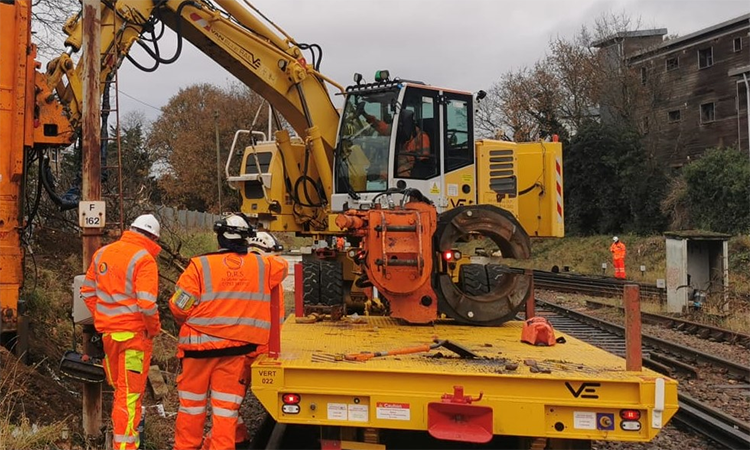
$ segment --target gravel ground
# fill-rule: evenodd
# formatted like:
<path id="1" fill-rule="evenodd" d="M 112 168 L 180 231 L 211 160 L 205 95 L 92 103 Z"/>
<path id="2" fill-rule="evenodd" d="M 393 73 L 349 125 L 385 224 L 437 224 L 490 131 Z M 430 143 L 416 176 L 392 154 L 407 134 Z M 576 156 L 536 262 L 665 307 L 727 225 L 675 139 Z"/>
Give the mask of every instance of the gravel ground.
<path id="1" fill-rule="evenodd" d="M 698 379 L 677 378 L 679 383 L 679 390 L 728 414 L 745 421 L 750 421 L 750 389 L 741 382 L 731 379 L 719 371 L 701 364 Z M 655 325 L 643 324 L 643 333 L 696 349 L 744 365 L 750 364 L 750 352 L 746 347 L 705 340 L 692 335 Z M 597 442 L 595 449 L 663 449 L 667 450 L 704 449 L 718 448 L 718 444 L 713 443 L 690 431 L 681 429 L 672 422 L 651 442 L 646 444 Z M 619 309 L 607 308 L 589 308 L 584 302 L 589 297 L 570 294 L 562 295 L 558 293 L 539 291 L 538 298 L 571 307 L 578 311 L 622 325 L 625 318 Z"/>

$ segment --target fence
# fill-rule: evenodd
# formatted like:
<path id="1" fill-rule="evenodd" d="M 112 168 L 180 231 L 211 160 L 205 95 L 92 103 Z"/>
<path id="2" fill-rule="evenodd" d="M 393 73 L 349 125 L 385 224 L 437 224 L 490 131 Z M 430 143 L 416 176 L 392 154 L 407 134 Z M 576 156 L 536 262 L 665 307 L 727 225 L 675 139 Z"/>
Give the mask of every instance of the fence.
<path id="1" fill-rule="evenodd" d="M 168 226 L 178 227 L 188 231 L 211 231 L 214 223 L 222 218 L 220 215 L 190 210 L 179 210 L 169 207 L 158 207 L 154 213 L 163 225 Z"/>

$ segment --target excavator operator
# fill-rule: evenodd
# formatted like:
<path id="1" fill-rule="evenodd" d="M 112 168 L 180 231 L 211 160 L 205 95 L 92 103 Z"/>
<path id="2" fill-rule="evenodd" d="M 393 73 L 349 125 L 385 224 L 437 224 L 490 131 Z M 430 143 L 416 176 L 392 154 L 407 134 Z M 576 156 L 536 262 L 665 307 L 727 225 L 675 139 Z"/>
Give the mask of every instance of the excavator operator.
<path id="1" fill-rule="evenodd" d="M 396 177 L 401 177 L 408 178 L 413 176 L 412 171 L 417 161 L 426 161 L 430 155 L 430 141 L 429 136 L 420 129 L 416 124 L 414 118 L 414 111 L 405 108 L 401 110 L 400 125 L 397 136 L 397 156 Z M 363 116 L 368 123 L 381 135 L 390 135 L 391 125 L 367 113 L 364 108 L 365 103 L 358 103 L 357 110 L 358 115 Z"/>

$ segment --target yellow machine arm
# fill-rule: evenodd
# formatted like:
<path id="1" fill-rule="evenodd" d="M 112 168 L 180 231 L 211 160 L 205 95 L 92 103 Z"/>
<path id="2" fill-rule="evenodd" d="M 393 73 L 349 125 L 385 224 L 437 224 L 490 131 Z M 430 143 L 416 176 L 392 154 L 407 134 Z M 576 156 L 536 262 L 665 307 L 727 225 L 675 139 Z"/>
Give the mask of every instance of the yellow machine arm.
<path id="1" fill-rule="evenodd" d="M 144 33 L 163 23 L 179 34 L 178 53 L 181 48 L 181 40 L 186 39 L 270 103 L 306 141 L 327 196 L 332 193 L 331 165 L 339 114 L 331 101 L 325 82 L 329 83 L 343 92 L 343 88 L 321 74 L 311 65 L 307 63 L 298 44 L 279 28 L 274 31 L 259 19 L 260 13 L 248 3 L 235 0 L 217 0 L 213 3 L 202 0 L 119 0 L 115 2 L 101 1 L 101 85 L 103 91 L 106 81 L 127 56 L 131 48 Z M 81 48 L 84 30 L 79 14 L 70 18 L 65 25 L 67 51 L 47 65 L 47 80 L 69 110 L 70 122 L 77 128 L 81 119 L 83 65 L 74 63 L 71 56 Z M 158 64 L 173 62 L 176 58 L 165 59 L 152 52 Z"/>

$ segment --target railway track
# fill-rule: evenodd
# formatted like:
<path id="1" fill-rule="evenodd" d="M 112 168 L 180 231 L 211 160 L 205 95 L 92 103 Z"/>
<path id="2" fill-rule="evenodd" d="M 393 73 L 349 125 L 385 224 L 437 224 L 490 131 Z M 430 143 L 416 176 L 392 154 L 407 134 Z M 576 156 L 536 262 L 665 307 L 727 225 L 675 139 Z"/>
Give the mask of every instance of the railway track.
<path id="1" fill-rule="evenodd" d="M 623 287 L 627 284 L 639 284 L 641 297 L 653 298 L 666 301 L 666 290 L 651 284 L 620 280 L 608 277 L 598 277 L 567 273 L 561 273 L 533 270 L 535 288 L 563 292 L 568 292 L 598 296 L 621 297 L 623 293 Z M 508 268 L 508 271 L 515 273 L 523 273 L 524 269 L 518 268 Z"/>
<path id="2" fill-rule="evenodd" d="M 707 404 L 685 394 L 679 394 L 679 410 L 674 420 L 730 449 L 739 449 L 750 448 L 750 424 L 727 414 Z M 538 309 L 537 314 L 547 318 L 556 329 L 620 356 L 625 356 L 624 328 L 619 326 L 579 312 L 548 302 L 537 300 Z M 691 372 L 697 377 L 697 368 L 679 359 L 707 364 L 727 371 L 728 376 L 750 382 L 750 368 L 709 355 L 696 350 L 643 334 L 643 364 L 659 372 L 670 376 L 674 371 Z"/>
<path id="3" fill-rule="evenodd" d="M 640 312 L 643 322 L 661 326 L 709 340 L 739 345 L 750 348 L 750 335 L 709 325 L 683 319 L 676 317 L 659 314 L 644 312 Z M 588 299 L 586 303 L 594 306 L 601 307 L 617 308 L 623 310 L 621 306 L 596 301 Z"/>

